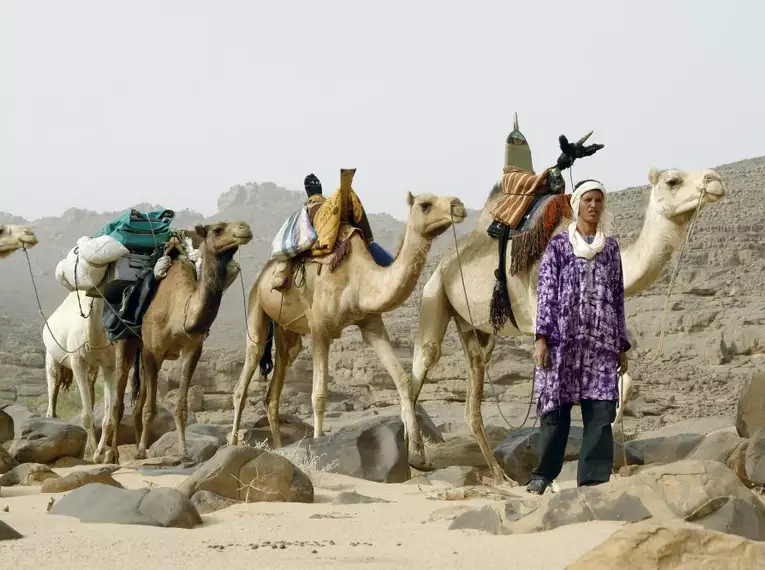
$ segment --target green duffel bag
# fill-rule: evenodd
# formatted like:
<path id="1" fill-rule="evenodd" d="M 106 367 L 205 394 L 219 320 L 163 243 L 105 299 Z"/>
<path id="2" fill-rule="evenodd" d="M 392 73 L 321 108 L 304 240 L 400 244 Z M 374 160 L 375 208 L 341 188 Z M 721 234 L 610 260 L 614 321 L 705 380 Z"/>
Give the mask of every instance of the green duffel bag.
<path id="1" fill-rule="evenodd" d="M 99 232 L 91 237 L 98 237 L 104 235 L 109 235 L 124 245 L 128 250 L 136 252 L 152 252 L 157 248 L 165 245 L 170 238 L 172 232 L 170 225 L 175 215 L 174 211 L 170 210 L 153 211 L 144 213 L 132 209 L 117 219 L 101 228 Z"/>

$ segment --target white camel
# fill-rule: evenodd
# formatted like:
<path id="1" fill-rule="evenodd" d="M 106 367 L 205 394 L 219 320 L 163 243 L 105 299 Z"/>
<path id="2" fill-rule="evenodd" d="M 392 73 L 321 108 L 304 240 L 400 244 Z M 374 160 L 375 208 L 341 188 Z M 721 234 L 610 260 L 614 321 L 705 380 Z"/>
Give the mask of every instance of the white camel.
<path id="1" fill-rule="evenodd" d="M 87 297 L 83 291 L 72 291 L 47 320 L 47 325 L 43 325 L 43 341 L 46 351 L 45 365 L 48 395 L 48 406 L 45 417 L 56 417 L 56 403 L 60 387 L 68 388 L 74 378 L 80 394 L 82 405 L 81 417 L 83 426 L 87 433 L 86 451 L 92 451 L 94 462 L 100 462 L 107 439 L 111 432 L 111 414 L 105 412 L 110 409 L 117 396 L 117 377 L 115 344 L 109 342 L 100 320 L 105 304 L 104 299 Z M 100 444 L 96 444 L 93 409 L 94 405 L 94 385 L 100 369 L 104 382 L 104 414 Z"/>
<path id="2" fill-rule="evenodd" d="M 454 319 L 468 365 L 469 387 L 465 412 L 471 433 L 476 439 L 496 481 L 505 479 L 504 473 L 492 453 L 484 429 L 480 406 L 483 394 L 485 366 L 490 360 L 495 343 L 489 312 L 494 284 L 494 272 L 498 264 L 496 240 L 487 235 L 486 229 L 492 221 L 488 210 L 501 196 L 501 191 L 495 187 L 476 223 L 475 229 L 458 242 L 461 264 L 466 287 L 462 283 L 456 252 L 453 248 L 446 253 L 424 286 L 414 350 L 412 397 L 415 405 L 428 372 L 439 360 L 443 340 L 449 321 Z M 685 236 L 688 225 L 700 201 L 702 206 L 719 200 L 725 196 L 725 187 L 719 174 L 712 169 L 688 173 L 675 169 L 660 171 L 650 169 L 648 177 L 651 187 L 650 196 L 642 229 L 636 241 L 621 251 L 624 274 L 625 296 L 633 296 L 645 290 L 656 281 Z M 508 322 L 498 334 L 502 337 L 534 335 L 537 304 L 537 284 L 540 259 L 526 272 L 512 276 L 507 271 L 507 286 L 518 329 Z M 410 437 L 410 454 L 425 456 L 421 433 L 417 432 Z M 631 379 L 625 374 L 619 412 L 623 409 L 631 388 Z M 555 230 L 555 235 L 566 228 L 572 220 L 564 218 Z M 510 247 L 508 247 L 506 268 L 510 269 Z M 465 295 L 469 298 L 469 313 Z"/>

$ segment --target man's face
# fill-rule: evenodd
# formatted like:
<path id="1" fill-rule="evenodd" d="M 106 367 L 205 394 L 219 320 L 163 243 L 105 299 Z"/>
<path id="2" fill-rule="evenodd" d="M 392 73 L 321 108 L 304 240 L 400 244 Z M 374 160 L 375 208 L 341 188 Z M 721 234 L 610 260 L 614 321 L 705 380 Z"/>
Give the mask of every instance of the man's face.
<path id="1" fill-rule="evenodd" d="M 601 191 L 597 190 L 592 190 L 585 193 L 582 197 L 579 204 L 579 218 L 588 223 L 596 225 L 600 220 L 604 207 L 604 197 Z"/>

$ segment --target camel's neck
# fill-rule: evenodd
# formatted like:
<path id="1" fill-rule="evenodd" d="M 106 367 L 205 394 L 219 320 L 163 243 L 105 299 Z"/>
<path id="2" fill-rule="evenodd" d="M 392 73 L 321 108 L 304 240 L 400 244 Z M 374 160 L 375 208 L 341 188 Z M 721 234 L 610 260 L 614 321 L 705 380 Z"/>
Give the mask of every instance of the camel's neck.
<path id="1" fill-rule="evenodd" d="M 387 267 L 379 267 L 370 256 L 364 256 L 364 265 L 359 273 L 359 307 L 366 313 L 381 313 L 393 310 L 405 302 L 412 292 L 418 281 L 425 263 L 432 241 L 424 237 L 407 227 L 401 250 L 393 263 Z"/>
<path id="2" fill-rule="evenodd" d="M 228 259 L 218 258 L 207 252 L 206 246 L 202 244 L 202 261 L 201 274 L 197 286 L 190 299 L 184 322 L 185 332 L 189 334 L 207 333 L 218 314 L 223 294 L 226 270 Z"/>
<path id="3" fill-rule="evenodd" d="M 102 318 L 105 306 L 104 300 L 100 297 L 96 297 L 92 298 L 85 296 L 84 292 L 79 291 L 78 311 L 80 306 L 82 311 L 87 316 L 88 320 L 88 339 L 92 346 L 101 346 L 107 343 L 106 334 L 102 322 Z"/>
<path id="4" fill-rule="evenodd" d="M 637 240 L 621 252 L 622 263 L 623 267 L 625 296 L 634 296 L 645 290 L 658 280 L 663 269 L 670 260 L 673 253 L 681 243 L 685 232 L 685 225 L 674 222 L 662 215 L 652 202 L 647 209 L 644 223 Z"/>

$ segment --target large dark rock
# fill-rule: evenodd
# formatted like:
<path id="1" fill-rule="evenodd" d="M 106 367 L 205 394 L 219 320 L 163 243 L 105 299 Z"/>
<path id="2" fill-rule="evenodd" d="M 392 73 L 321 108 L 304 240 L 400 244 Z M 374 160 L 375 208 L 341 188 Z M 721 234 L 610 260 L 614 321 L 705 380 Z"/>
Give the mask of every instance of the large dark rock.
<path id="1" fill-rule="evenodd" d="M 0 475 L 4 474 L 11 470 L 19 465 L 19 464 L 4 448 L 0 446 Z"/>
<path id="2" fill-rule="evenodd" d="M 27 420 L 22 431 L 21 436 L 14 441 L 10 450 L 11 455 L 21 463 L 36 463 L 49 464 L 63 457 L 70 457 L 83 458 L 87 436 L 85 430 L 81 427 L 72 425 L 60 419 L 31 417 Z"/>
<path id="3" fill-rule="evenodd" d="M 627 451 L 637 457 L 641 458 L 643 464 L 666 464 L 684 459 L 701 443 L 705 436 L 697 433 L 681 433 L 672 435 L 647 438 L 639 438 L 624 444 Z"/>
<path id="4" fill-rule="evenodd" d="M 27 421 L 33 418 L 40 418 L 39 414 L 33 412 L 23 405 L 19 404 L 9 404 L 11 405 L 0 406 L 1 410 L 10 417 L 14 428 L 14 435 L 9 440 L 21 437 L 23 429 L 24 429 Z"/>
<path id="5" fill-rule="evenodd" d="M 1 520 L 0 521 L 0 541 L 9 540 L 14 540 L 19 539 L 24 537 L 9 525 Z"/>
<path id="6" fill-rule="evenodd" d="M 221 496 L 208 490 L 201 490 L 193 494 L 190 501 L 193 503 L 200 515 L 209 514 L 243 502 Z"/>
<path id="7" fill-rule="evenodd" d="M 222 444 L 219 438 L 214 435 L 209 435 L 189 429 L 194 426 L 189 426 L 186 431 L 186 441 L 187 455 L 195 462 L 201 463 L 208 460 L 215 454 Z M 162 436 L 150 446 L 147 455 L 151 458 L 180 455 L 180 449 L 178 445 L 178 436 L 176 431 L 171 431 Z"/>
<path id="8" fill-rule="evenodd" d="M 61 515 L 74 517 L 85 523 L 99 523 L 132 524 L 190 529 L 202 522 L 200 515 L 187 497 L 176 489 L 166 488 L 138 489 L 123 489 L 99 483 L 91 483 L 70 492 L 54 503 L 49 513 L 55 515 Z"/>
<path id="9" fill-rule="evenodd" d="M 378 482 L 405 482 L 409 477 L 408 453 L 404 438 L 404 426 L 399 416 L 390 416 L 369 419 L 341 429 L 334 433 L 315 439 L 305 440 L 280 449 L 279 453 L 292 458 L 297 462 L 314 464 L 317 469 Z"/>
<path id="10" fill-rule="evenodd" d="M 205 490 L 226 498 L 238 501 L 255 502 L 260 501 L 283 502 L 313 502 L 314 490 L 309 477 L 302 471 L 283 456 L 261 449 L 242 446 L 235 446 L 221 449 L 177 487 L 186 497 L 192 497 L 195 493 Z"/>
<path id="11" fill-rule="evenodd" d="M 14 420 L 4 409 L 0 409 L 0 444 L 5 442 L 14 439 L 15 435 L 14 426 Z"/>
<path id="12" fill-rule="evenodd" d="M 759 430 L 765 427 L 765 373 L 761 372 L 753 375 L 751 379 L 747 382 L 739 397 L 736 419 L 736 427 L 738 432 L 741 437 L 750 437 Z"/>
<path id="13" fill-rule="evenodd" d="M 537 466 L 539 459 L 539 446 L 540 432 L 539 428 L 524 428 L 510 433 L 501 443 L 494 448 L 494 455 L 500 465 L 511 479 L 523 485 L 527 484 L 531 478 L 532 470 Z M 571 425 L 569 436 L 563 461 L 572 461 L 578 459 L 582 444 L 583 430 L 581 426 Z M 614 441 L 614 467 L 618 469 L 624 464 L 625 450 L 627 458 L 627 465 L 643 464 L 643 456 L 629 448 L 623 448 L 621 443 Z"/>

